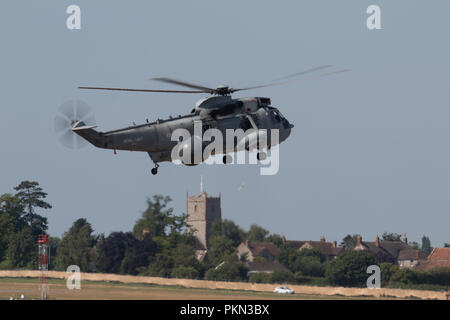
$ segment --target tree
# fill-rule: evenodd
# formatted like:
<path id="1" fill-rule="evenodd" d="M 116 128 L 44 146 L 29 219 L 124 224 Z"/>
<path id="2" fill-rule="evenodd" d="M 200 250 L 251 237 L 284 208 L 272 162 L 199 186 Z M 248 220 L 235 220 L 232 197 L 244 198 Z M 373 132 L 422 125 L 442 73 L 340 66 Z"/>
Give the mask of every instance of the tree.
<path id="1" fill-rule="evenodd" d="M 10 194 L 4 194 L 0 196 L 0 262 L 6 259 L 6 253 L 11 236 L 26 225 L 21 216 L 23 212 L 23 208 L 18 198 Z"/>
<path id="2" fill-rule="evenodd" d="M 325 264 L 320 262 L 320 261 L 317 257 L 309 256 L 303 256 L 299 255 L 292 265 L 291 270 L 296 273 L 299 272 L 301 275 L 308 276 L 323 277 L 325 272 Z"/>
<path id="3" fill-rule="evenodd" d="M 247 266 L 240 262 L 236 261 L 226 261 L 221 265 L 215 268 L 209 269 L 206 273 L 206 279 L 214 281 L 243 281 L 247 280 L 247 274 L 249 270 Z"/>
<path id="4" fill-rule="evenodd" d="M 284 237 L 278 234 L 270 234 L 272 235 L 268 236 L 266 240 L 273 243 L 274 244 L 278 247 L 282 247 L 285 242 L 285 241 Z"/>
<path id="5" fill-rule="evenodd" d="M 324 275 L 325 269 L 325 264 L 326 258 L 322 251 L 316 248 L 310 249 L 306 248 L 301 250 L 296 250 L 292 248 L 286 247 L 282 247 L 280 254 L 278 258 L 281 263 L 288 268 L 291 272 L 300 274 L 306 276 L 315 276 L 320 277 Z"/>
<path id="6" fill-rule="evenodd" d="M 353 235 L 347 234 L 349 235 L 345 236 L 340 244 L 340 246 L 344 247 L 344 250 L 351 250 L 355 247 L 356 243 L 357 234 L 352 236 Z"/>
<path id="7" fill-rule="evenodd" d="M 199 273 L 194 267 L 181 265 L 176 267 L 172 269 L 171 276 L 173 278 L 192 279 L 198 279 L 199 277 Z"/>
<path id="8" fill-rule="evenodd" d="M 225 236 L 233 242 L 233 245 L 237 247 L 240 243 L 244 241 L 245 237 L 245 232 L 237 225 L 233 221 L 225 219 L 224 220 L 220 219 L 216 219 L 211 226 L 210 237 L 217 236 Z"/>
<path id="9" fill-rule="evenodd" d="M 247 234 L 247 237 L 249 241 L 255 241 L 260 242 L 265 241 L 267 236 L 269 235 L 269 231 L 260 226 L 254 224 L 252 225 L 251 225 L 249 230 Z"/>
<path id="10" fill-rule="evenodd" d="M 170 277 L 174 263 L 173 265 L 173 260 L 169 255 L 161 253 L 156 253 L 154 257 L 150 257 L 149 259 L 150 263 L 148 267 L 149 268 L 147 268 L 141 272 L 141 274 L 149 276 L 166 277 Z"/>
<path id="11" fill-rule="evenodd" d="M 30 228 L 27 226 L 12 234 L 10 237 L 6 253 L 7 261 L 7 265 L 11 268 L 22 268 L 35 269 L 37 266 L 37 246 L 32 236 Z"/>
<path id="12" fill-rule="evenodd" d="M 178 216 L 173 216 L 173 208 L 167 208 L 168 203 L 171 202 L 171 198 L 167 196 L 166 197 L 159 195 L 154 195 L 153 200 L 148 198 L 147 203 L 148 207 L 142 214 L 142 216 L 136 223 L 134 227 L 133 232 L 136 238 L 142 237 L 143 233 L 148 232 L 151 237 L 163 237 L 167 235 L 167 232 L 181 232 L 185 227 L 186 215 Z"/>
<path id="13" fill-rule="evenodd" d="M 420 250 L 420 245 L 415 241 L 411 241 L 413 242 L 409 242 L 408 245 L 412 248 L 418 250 Z"/>
<path id="14" fill-rule="evenodd" d="M 52 206 L 44 200 L 47 196 L 47 193 L 43 192 L 42 188 L 40 187 L 38 182 L 34 181 L 22 181 L 18 186 L 14 188 L 17 192 L 15 195 L 24 209 L 25 218 L 31 228 L 33 236 L 37 236 L 38 234 L 45 233 L 47 229 L 47 219 L 40 215 L 36 214 L 36 208 L 47 209 L 53 208 Z"/>
<path id="15" fill-rule="evenodd" d="M 422 240 L 421 251 L 425 252 L 427 254 L 431 253 L 431 252 L 433 248 L 431 247 L 431 243 L 430 239 L 426 236 L 424 235 L 422 238 Z"/>
<path id="16" fill-rule="evenodd" d="M 368 266 L 377 264 L 376 258 L 368 252 L 359 250 L 347 250 L 327 265 L 325 275 L 329 283 L 335 285 L 355 287 L 362 287 L 366 285 L 366 282 L 369 275 L 366 272 Z"/>
<path id="17" fill-rule="evenodd" d="M 125 232 L 113 232 L 107 237 L 99 243 L 97 250 L 98 250 L 96 267 L 98 271 L 110 273 L 121 273 L 121 267 L 122 265 L 122 272 L 124 267 L 123 268 L 122 262 L 128 250 L 132 249 L 136 244 L 137 240 L 131 232 L 123 233 Z"/>
<path id="18" fill-rule="evenodd" d="M 207 253 L 206 257 L 206 261 L 212 265 L 216 266 L 222 262 L 230 256 L 235 255 L 237 256 L 236 252 L 236 248 L 233 243 L 233 241 L 225 236 L 215 236 L 210 239 L 210 247 Z"/>
<path id="19" fill-rule="evenodd" d="M 444 243 L 444 246 L 445 248 L 450 247 L 450 243 Z"/>
<path id="20" fill-rule="evenodd" d="M 92 235 L 93 231 L 91 224 L 84 218 L 80 218 L 74 222 L 69 230 L 63 236 L 58 246 L 55 261 L 55 267 L 59 270 L 66 270 L 69 265 L 78 265 L 82 271 L 85 272 L 90 270 L 89 264 L 92 262 L 92 249 L 95 243 L 95 237 Z"/>
<path id="21" fill-rule="evenodd" d="M 381 285 L 382 287 L 386 287 L 389 283 L 390 282 L 392 277 L 399 269 L 400 268 L 396 265 L 386 262 L 380 264 L 381 280 Z"/>
<path id="22" fill-rule="evenodd" d="M 279 271 L 277 270 L 272 273 L 271 272 L 270 282 L 273 283 L 280 283 L 278 284 L 286 283 L 290 283 L 294 282 L 294 277 L 292 273 L 284 271 Z"/>
<path id="23" fill-rule="evenodd" d="M 401 234 L 396 233 L 392 233 L 384 232 L 382 235 L 382 240 L 387 241 L 401 241 Z"/>
<path id="24" fill-rule="evenodd" d="M 250 276 L 249 281 L 251 283 L 270 283 L 272 282 L 272 278 L 270 273 L 262 272 L 256 272 L 258 273 L 254 273 Z"/>

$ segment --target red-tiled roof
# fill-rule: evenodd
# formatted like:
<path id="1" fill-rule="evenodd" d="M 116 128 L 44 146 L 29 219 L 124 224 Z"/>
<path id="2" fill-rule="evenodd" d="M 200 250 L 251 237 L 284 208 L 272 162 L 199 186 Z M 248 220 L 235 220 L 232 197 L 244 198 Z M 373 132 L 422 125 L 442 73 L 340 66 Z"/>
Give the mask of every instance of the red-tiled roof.
<path id="1" fill-rule="evenodd" d="M 450 260 L 426 260 L 422 261 L 419 261 L 418 265 L 414 268 L 416 269 L 424 271 L 428 271 L 432 269 L 446 267 L 446 268 L 450 268 Z"/>
<path id="2" fill-rule="evenodd" d="M 447 248 L 434 248 L 433 250 L 428 257 L 428 260 L 438 261 L 436 260 L 450 261 L 450 247 L 445 247 Z"/>

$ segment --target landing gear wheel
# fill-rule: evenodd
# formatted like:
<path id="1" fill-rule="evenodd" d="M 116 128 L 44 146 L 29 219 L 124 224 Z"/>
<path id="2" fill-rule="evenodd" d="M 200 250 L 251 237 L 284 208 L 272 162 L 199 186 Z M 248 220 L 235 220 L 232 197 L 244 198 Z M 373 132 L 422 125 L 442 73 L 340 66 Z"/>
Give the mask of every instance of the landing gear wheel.
<path id="1" fill-rule="evenodd" d="M 158 169 L 159 165 L 156 163 L 155 162 L 155 167 L 151 169 L 151 173 L 154 175 L 156 175 L 158 173 Z"/>
<path id="2" fill-rule="evenodd" d="M 267 156 L 268 155 L 264 152 L 258 152 L 257 155 L 257 160 L 262 161 L 260 160 L 265 160 Z"/>

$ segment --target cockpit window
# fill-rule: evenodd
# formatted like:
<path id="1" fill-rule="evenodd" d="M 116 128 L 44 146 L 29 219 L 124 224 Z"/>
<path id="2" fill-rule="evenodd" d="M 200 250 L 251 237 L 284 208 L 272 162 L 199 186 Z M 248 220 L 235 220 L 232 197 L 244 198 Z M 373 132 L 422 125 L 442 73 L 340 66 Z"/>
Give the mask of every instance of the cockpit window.
<path id="1" fill-rule="evenodd" d="M 273 116 L 274 116 L 277 121 L 281 121 L 282 117 L 283 118 L 278 111 L 274 110 L 271 111 L 271 112 Z"/>

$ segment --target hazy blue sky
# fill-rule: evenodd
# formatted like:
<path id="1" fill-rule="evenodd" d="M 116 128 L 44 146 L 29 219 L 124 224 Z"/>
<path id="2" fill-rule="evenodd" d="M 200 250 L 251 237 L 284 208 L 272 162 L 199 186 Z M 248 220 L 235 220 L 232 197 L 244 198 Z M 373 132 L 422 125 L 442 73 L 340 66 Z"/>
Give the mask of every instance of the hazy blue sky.
<path id="1" fill-rule="evenodd" d="M 360 1 L 346 1 L 107 1 L 2 1 L 0 13 L 0 147 L 1 151 L 0 193 L 9 192 L 23 179 L 37 180 L 48 193 L 53 209 L 45 213 L 50 223 L 50 234 L 60 236 L 79 217 L 86 217 L 97 233 L 131 229 L 145 207 L 145 198 L 154 194 L 171 195 L 176 213 L 185 212 L 185 193 L 198 194 L 200 175 L 204 176 L 205 190 L 212 195 L 222 192 L 222 215 L 247 229 L 253 222 L 290 239 L 318 239 L 322 235 L 331 240 L 340 240 L 348 233 L 359 233 L 371 240 L 385 231 L 407 233 L 409 239 L 419 241 L 422 235 L 429 235 L 435 247 L 450 241 L 450 59 L 449 22 L 450 1 Z M 169 88 L 146 79 L 158 76 L 169 76 L 213 86 L 225 83 L 235 87 L 258 83 L 298 71 L 325 64 L 352 69 L 351 73 L 246 92 L 235 96 L 267 96 L 295 126 L 290 137 L 280 148 L 280 172 L 274 176 L 260 176 L 258 166 L 209 166 L 187 167 L 162 164 L 158 176 L 151 176 L 152 163 L 146 153 L 113 152 L 90 147 L 80 150 L 71 150 L 59 144 L 53 131 L 53 120 L 59 105 L 68 99 L 80 98 L 93 107 L 100 130 L 108 130 L 152 119 L 187 113 L 202 95 L 179 95 L 80 91 L 78 85 Z M 66 28 L 66 7 L 71 4 L 80 5 L 82 14 L 82 30 L 72 32 Z M 371 3 L 381 6 L 382 30 L 369 31 L 366 26 L 366 9 Z M 238 190 L 243 181 L 245 188 Z"/>

